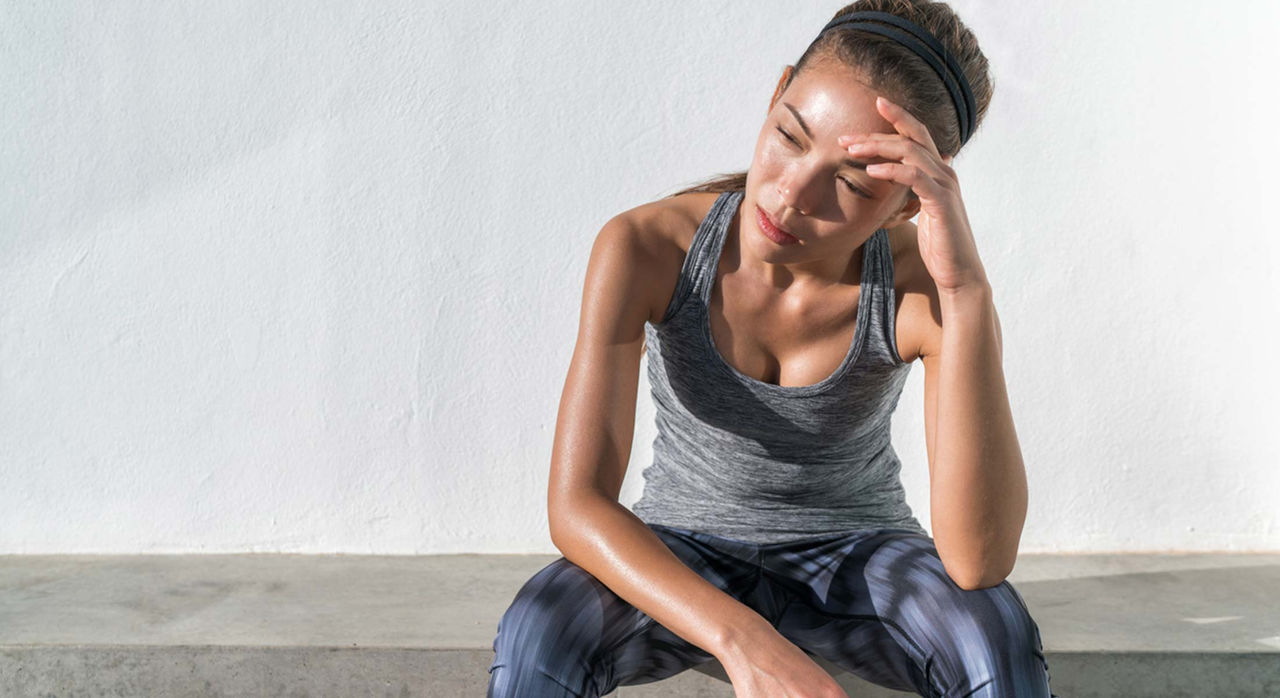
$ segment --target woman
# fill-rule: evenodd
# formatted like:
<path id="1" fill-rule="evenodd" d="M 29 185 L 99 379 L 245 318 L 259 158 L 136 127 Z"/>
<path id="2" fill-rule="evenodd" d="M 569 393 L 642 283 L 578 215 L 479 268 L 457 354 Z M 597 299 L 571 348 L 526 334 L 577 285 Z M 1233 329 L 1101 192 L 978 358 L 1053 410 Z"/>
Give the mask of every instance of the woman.
<path id="1" fill-rule="evenodd" d="M 591 251 L 577 342 L 559 411 L 548 500 L 551 535 L 563 556 L 527 580 L 498 624 L 488 696 L 600 696 L 622 686 L 656 681 L 717 657 L 739 698 L 846 696 L 811 656 L 819 655 L 876 684 L 929 696 L 1051 696 L 1040 634 L 1018 592 L 1008 583 L 1026 513 L 1026 480 L 1003 380 L 998 319 L 950 162 L 982 119 L 992 94 L 986 63 L 975 39 L 946 4 L 917 0 L 861 0 L 839 11 L 795 64 L 780 76 L 748 172 L 721 178 L 622 213 L 604 225 Z M 935 545 L 905 503 L 888 426 L 907 372 L 918 357 L 925 366 L 926 429 Z M 658 430 L 641 500 L 630 510 L 617 503 L 632 440 L 639 364 L 646 342 Z"/>

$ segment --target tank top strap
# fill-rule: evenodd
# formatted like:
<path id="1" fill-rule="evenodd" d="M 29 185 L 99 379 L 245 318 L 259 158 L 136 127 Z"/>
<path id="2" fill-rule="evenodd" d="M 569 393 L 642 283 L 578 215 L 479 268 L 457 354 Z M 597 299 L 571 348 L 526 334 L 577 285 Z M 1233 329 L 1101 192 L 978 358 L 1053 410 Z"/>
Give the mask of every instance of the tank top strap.
<path id="1" fill-rule="evenodd" d="M 697 227 L 683 262 L 676 288 L 661 323 L 665 323 L 675 315 L 690 297 L 702 298 L 713 281 L 719 259 L 720 248 L 724 241 L 725 233 L 744 192 L 739 190 L 720 193 Z"/>
<path id="2" fill-rule="evenodd" d="M 869 277 L 866 281 L 871 288 L 863 291 L 873 305 L 865 353 L 896 365 L 902 363 L 896 344 L 895 315 L 896 297 L 895 293 L 894 264 L 888 230 L 880 227 L 869 240 Z"/>

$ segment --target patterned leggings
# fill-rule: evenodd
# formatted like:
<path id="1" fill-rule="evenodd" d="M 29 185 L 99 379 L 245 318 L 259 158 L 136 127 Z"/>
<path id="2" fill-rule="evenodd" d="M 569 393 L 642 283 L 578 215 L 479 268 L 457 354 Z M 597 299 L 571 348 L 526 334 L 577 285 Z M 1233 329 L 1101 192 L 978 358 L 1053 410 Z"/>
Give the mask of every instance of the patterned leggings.
<path id="1" fill-rule="evenodd" d="M 1053 697 L 1039 631 L 1020 595 L 1007 580 L 994 587 L 964 591 L 947 576 L 931 538 L 914 531 L 894 528 L 868 529 L 771 544 L 756 544 L 658 524 L 647 524 L 679 558 L 708 581 L 767 618 L 782 635 L 811 655 L 818 655 L 877 685 L 930 697 Z M 666 678 L 714 658 L 626 602 L 582 568 L 562 557 L 537 572 L 521 588 L 497 625 L 487 698 L 597 698 L 622 685 L 644 684 Z"/>

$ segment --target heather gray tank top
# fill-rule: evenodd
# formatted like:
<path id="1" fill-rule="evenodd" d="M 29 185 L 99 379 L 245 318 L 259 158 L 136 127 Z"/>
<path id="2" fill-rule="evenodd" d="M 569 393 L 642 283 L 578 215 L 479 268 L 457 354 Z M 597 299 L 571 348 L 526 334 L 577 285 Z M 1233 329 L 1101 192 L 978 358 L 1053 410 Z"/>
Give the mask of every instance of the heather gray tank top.
<path id="1" fill-rule="evenodd" d="M 903 528 L 927 534 L 906 503 L 900 477 L 900 462 L 890 442 L 890 421 L 911 365 L 901 360 L 895 344 L 893 267 L 887 231 L 879 228 L 864 244 L 860 294 L 852 342 L 840 367 L 820 382 L 804 386 L 781 386 L 745 376 L 726 362 L 713 344 L 707 310 L 728 228 L 744 197 L 741 190 L 720 194 L 698 227 L 684 261 L 674 294 L 659 324 L 645 323 L 649 377 L 658 433 L 653 443 L 654 462 L 643 471 L 644 493 L 631 509 L 641 520 L 756 543 L 772 543 L 869 528 Z"/>

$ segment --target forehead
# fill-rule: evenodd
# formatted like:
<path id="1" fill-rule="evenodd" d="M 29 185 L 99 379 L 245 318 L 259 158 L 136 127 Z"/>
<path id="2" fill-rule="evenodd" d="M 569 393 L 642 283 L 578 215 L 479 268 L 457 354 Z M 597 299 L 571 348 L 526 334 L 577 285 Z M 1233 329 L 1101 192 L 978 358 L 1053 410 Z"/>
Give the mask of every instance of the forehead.
<path id="1" fill-rule="evenodd" d="M 876 133 L 896 133 L 896 129 L 876 110 L 875 101 L 878 93 L 865 84 L 859 74 L 846 66 L 825 61 L 812 64 L 794 78 L 781 97 L 775 108 L 790 113 L 781 103 L 786 102 L 796 107 L 816 136 L 834 139 L 840 135 L 853 132 Z"/>

